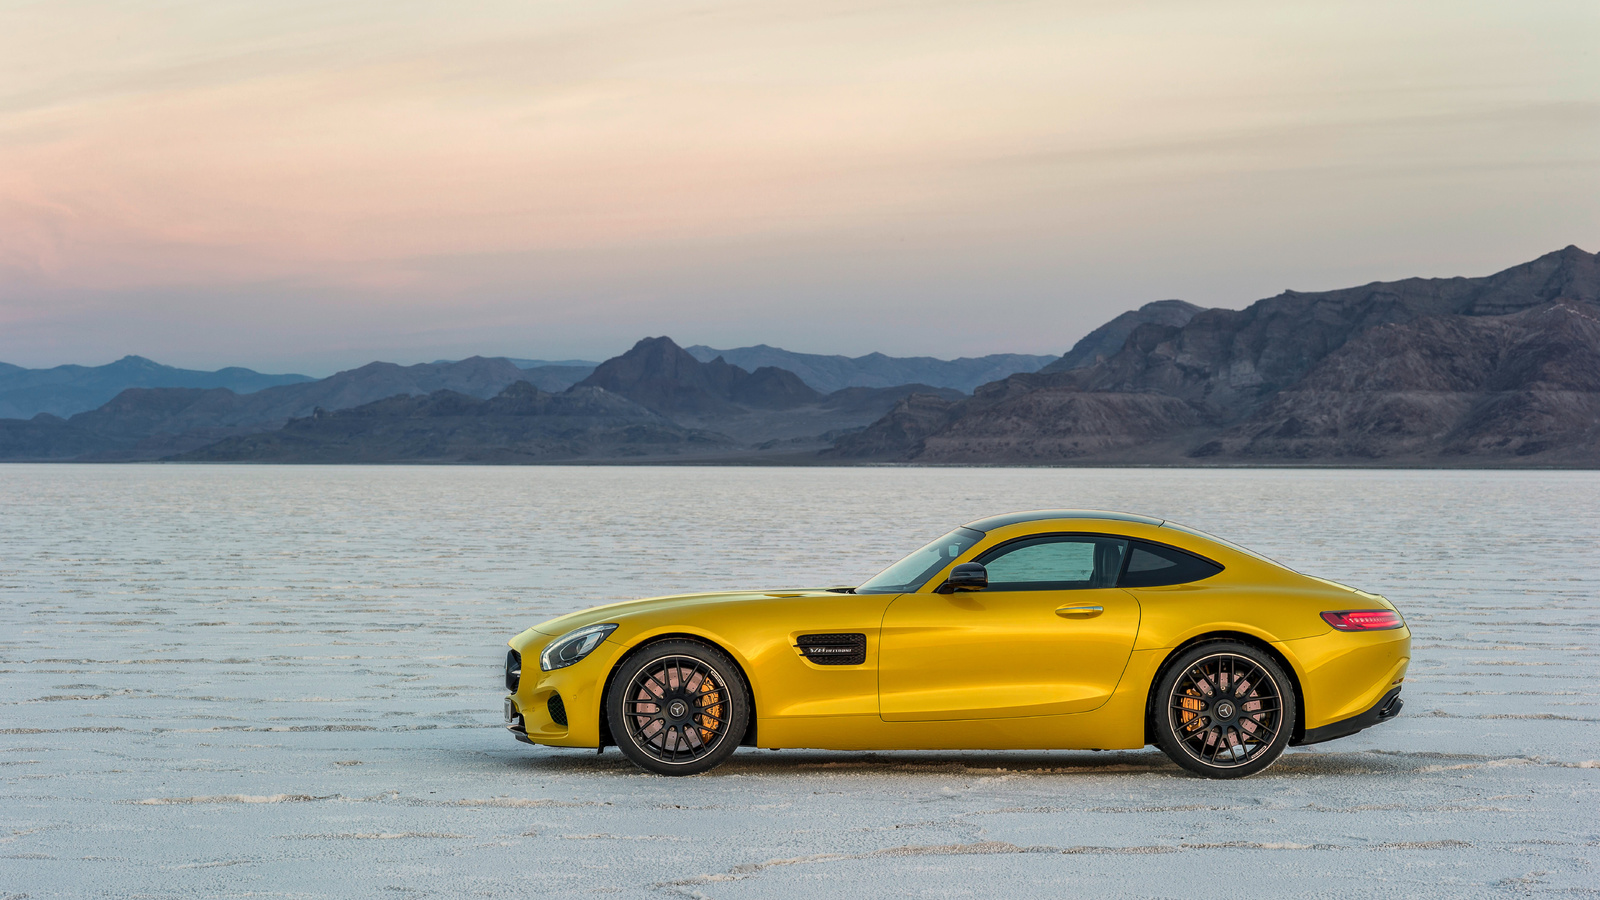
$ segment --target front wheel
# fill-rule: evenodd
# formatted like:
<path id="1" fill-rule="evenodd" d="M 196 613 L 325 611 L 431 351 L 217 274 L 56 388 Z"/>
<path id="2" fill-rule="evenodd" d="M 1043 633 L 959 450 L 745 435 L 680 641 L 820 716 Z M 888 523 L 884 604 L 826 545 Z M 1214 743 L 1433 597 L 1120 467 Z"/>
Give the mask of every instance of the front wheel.
<path id="1" fill-rule="evenodd" d="M 1157 744 L 1170 759 L 1190 772 L 1213 778 L 1236 778 L 1254 774 L 1271 766 L 1285 751 L 1296 720 L 1297 699 L 1289 677 L 1275 660 L 1255 647 L 1232 641 L 1214 641 L 1194 646 L 1175 659 L 1158 683 L 1150 713 Z"/>
<path id="2" fill-rule="evenodd" d="M 747 729 L 750 713 L 749 691 L 742 674 L 727 655 L 707 644 L 688 640 L 666 640 L 640 647 L 622 663 L 615 675 L 606 702 L 609 728 L 620 750 L 634 763 L 652 773 L 675 776 L 697 774 L 715 767 L 731 756 Z"/>

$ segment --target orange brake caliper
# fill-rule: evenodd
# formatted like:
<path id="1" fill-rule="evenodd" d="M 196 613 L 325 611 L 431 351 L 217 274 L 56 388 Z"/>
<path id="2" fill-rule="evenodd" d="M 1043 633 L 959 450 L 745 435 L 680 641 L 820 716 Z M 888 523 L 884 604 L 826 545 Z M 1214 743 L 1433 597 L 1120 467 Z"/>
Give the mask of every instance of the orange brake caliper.
<path id="1" fill-rule="evenodd" d="M 701 693 L 711 695 L 704 698 L 706 702 L 716 704 L 707 710 L 710 717 L 715 717 L 719 722 L 723 717 L 720 701 L 720 697 L 714 693 L 714 683 L 708 678 L 704 678 L 700 687 Z M 709 743 L 715 733 L 715 729 L 705 727 L 710 718 L 702 718 L 701 735 L 703 742 Z"/>

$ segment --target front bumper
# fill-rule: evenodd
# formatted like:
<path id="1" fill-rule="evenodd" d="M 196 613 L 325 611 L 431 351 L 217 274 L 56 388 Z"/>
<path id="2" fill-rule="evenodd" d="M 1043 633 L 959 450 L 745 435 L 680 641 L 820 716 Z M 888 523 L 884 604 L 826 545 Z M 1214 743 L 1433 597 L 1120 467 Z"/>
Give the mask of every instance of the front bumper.
<path id="1" fill-rule="evenodd" d="M 536 662 L 539 652 L 554 637 L 533 632 L 521 635 L 512 645 L 524 662 L 514 690 L 505 700 L 506 728 L 519 740 L 533 744 L 569 747 L 596 748 L 602 743 L 600 695 L 606 677 L 627 649 L 608 640 L 580 662 L 547 672 L 541 670 Z"/>
<path id="2" fill-rule="evenodd" d="M 534 743 L 527 733 L 526 724 L 512 697 L 508 695 L 504 700 L 504 716 L 507 723 L 505 727 L 510 732 L 520 741 L 530 744 Z"/>

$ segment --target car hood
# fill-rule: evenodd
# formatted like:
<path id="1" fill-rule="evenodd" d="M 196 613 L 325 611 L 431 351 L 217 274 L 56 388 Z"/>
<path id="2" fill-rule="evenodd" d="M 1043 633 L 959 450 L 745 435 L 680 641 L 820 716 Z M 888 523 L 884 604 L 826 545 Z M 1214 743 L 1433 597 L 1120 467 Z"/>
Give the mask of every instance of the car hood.
<path id="1" fill-rule="evenodd" d="M 828 595 L 827 589 L 799 589 L 789 590 L 691 593 L 633 600 L 593 607 L 542 622 L 530 629 L 549 636 L 557 636 L 591 624 L 623 621 L 628 617 L 670 609 L 678 609 Z"/>

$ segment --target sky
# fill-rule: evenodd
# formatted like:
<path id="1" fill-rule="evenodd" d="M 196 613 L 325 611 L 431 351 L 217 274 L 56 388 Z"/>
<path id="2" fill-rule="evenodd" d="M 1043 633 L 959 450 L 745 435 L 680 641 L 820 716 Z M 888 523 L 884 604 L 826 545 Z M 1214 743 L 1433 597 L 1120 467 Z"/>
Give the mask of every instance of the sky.
<path id="1" fill-rule="evenodd" d="M 1163 297 L 1236 308 L 1286 289 L 1319 290 L 1411 276 L 1485 275 L 1570 244 L 1600 251 L 1600 5 L 1591 0 L 1356 2 L 889 0 L 408 2 L 0 2 L 0 359 L 17 365 L 100 364 L 133 352 L 173 365 L 329 373 L 377 359 L 409 362 L 474 355 L 605 359 L 649 334 L 723 347 L 765 343 L 808 352 L 956 357 L 998 352 L 1057 353 L 1120 311 Z"/>

